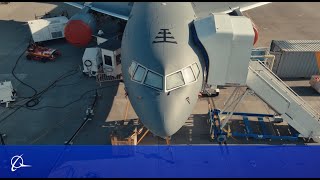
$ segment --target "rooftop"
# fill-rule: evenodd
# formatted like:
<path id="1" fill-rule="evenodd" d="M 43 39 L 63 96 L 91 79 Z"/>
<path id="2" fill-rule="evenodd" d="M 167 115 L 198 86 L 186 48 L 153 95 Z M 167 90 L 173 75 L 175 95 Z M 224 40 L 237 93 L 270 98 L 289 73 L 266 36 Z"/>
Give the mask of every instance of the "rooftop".
<path id="1" fill-rule="evenodd" d="M 121 41 L 116 39 L 110 39 L 106 41 L 107 42 L 102 43 L 99 45 L 98 46 L 99 48 L 106 49 L 112 51 L 113 51 L 117 50 L 121 48 Z"/>

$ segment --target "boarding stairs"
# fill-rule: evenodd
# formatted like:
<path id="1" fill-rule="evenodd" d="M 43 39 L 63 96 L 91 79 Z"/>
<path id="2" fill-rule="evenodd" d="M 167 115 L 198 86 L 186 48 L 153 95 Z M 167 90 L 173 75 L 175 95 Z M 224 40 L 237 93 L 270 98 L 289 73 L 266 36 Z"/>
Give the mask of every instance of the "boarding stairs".
<path id="1" fill-rule="evenodd" d="M 320 114 L 315 110 L 298 95 L 277 76 L 268 68 L 260 61 L 251 60 L 248 67 L 247 86 L 250 89 L 276 112 L 282 117 L 282 119 L 299 132 L 301 137 L 312 139 L 317 142 L 320 142 Z"/>

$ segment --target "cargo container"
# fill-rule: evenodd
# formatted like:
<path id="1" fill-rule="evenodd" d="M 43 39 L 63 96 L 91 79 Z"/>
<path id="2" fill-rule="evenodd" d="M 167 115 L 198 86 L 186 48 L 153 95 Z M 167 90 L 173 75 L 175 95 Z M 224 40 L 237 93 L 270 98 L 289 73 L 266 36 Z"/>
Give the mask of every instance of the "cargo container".
<path id="1" fill-rule="evenodd" d="M 64 16 L 59 16 L 61 17 L 56 17 L 44 19 L 40 19 L 28 21 L 29 28 L 31 32 L 32 36 L 34 42 L 39 42 L 51 40 L 55 39 L 64 38 L 64 29 L 68 21 L 68 18 Z"/>
<path id="2" fill-rule="evenodd" d="M 309 78 L 313 75 L 319 74 L 319 69 L 317 63 L 320 63 L 320 40 L 272 40 L 270 48 L 270 54 L 276 55 L 272 69 L 275 74 L 281 78 Z"/>

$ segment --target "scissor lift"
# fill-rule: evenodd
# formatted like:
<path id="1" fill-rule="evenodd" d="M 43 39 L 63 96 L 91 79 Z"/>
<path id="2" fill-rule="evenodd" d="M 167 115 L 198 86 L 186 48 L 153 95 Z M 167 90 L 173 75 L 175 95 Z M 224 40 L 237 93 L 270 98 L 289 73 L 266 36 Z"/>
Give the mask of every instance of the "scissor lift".
<path id="1" fill-rule="evenodd" d="M 211 139 L 213 140 L 217 140 L 217 142 L 222 143 L 226 142 L 226 138 L 231 136 L 234 137 L 250 138 L 257 139 L 283 140 L 296 141 L 298 140 L 299 134 L 299 133 L 289 125 L 288 126 L 288 131 L 290 132 L 291 136 L 287 135 L 276 135 L 269 131 L 266 124 L 265 123 L 264 118 L 270 118 L 274 119 L 275 116 L 271 114 L 261 114 L 253 113 L 237 112 L 233 112 L 234 117 L 235 116 L 239 116 L 241 117 L 244 124 L 245 129 L 245 133 L 237 132 L 235 131 L 231 132 L 231 128 L 227 130 L 221 129 L 221 125 L 220 116 L 223 115 L 229 114 L 229 112 L 222 112 L 218 109 L 213 109 L 209 111 L 210 135 Z M 250 124 L 249 117 L 254 117 L 258 119 L 258 121 L 261 131 L 261 133 L 255 133 Z"/>
<path id="2" fill-rule="evenodd" d="M 245 92 L 241 91 L 241 87 L 237 87 L 226 102 L 224 108 L 220 111 L 214 110 L 210 110 L 210 122 L 220 121 L 212 125 L 219 128 L 214 137 L 218 137 L 218 141 L 225 139 L 225 137 L 219 139 L 219 135 L 224 136 L 226 135 L 221 131 L 225 126 L 233 115 L 242 115 L 246 128 L 247 133 L 245 135 L 237 133 L 232 134 L 236 136 L 259 138 L 284 139 L 294 140 L 300 137 L 307 138 L 309 142 L 311 138 L 316 142 L 320 142 L 320 126 L 319 119 L 320 115 L 307 103 L 289 87 L 275 75 L 260 61 L 250 61 L 247 83 L 247 88 Z M 282 136 L 276 137 L 266 133 L 260 134 L 253 134 L 246 117 L 254 115 L 249 113 L 236 113 L 235 110 L 243 98 L 249 93 L 253 93 L 266 103 L 285 121 L 286 121 L 291 129 L 290 132 L 298 131 L 299 135 L 295 134 L 291 137 Z M 259 120 L 260 116 L 260 123 L 262 123 L 261 118 L 266 116 L 263 114 L 254 114 Z M 217 118 L 213 117 L 217 115 Z"/>

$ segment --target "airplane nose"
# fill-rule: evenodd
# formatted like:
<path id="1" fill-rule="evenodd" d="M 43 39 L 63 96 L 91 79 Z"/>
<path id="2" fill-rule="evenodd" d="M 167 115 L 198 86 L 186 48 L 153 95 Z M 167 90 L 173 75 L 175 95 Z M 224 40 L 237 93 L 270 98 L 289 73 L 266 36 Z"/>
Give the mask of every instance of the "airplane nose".
<path id="1" fill-rule="evenodd" d="M 181 95 L 177 93 L 178 94 L 168 96 L 164 93 L 159 99 L 151 101 L 144 103 L 146 106 L 142 116 L 140 116 L 140 119 L 145 126 L 155 135 L 165 138 L 174 134 L 182 127 L 188 118 L 192 111 L 197 100 L 197 95 L 192 93 L 193 96 L 186 96 L 186 94 Z"/>
<path id="2" fill-rule="evenodd" d="M 170 136 L 177 132 L 183 125 L 186 120 L 185 116 L 186 112 L 183 113 L 185 114 L 179 113 L 175 113 L 176 109 L 177 108 L 170 105 L 167 105 L 169 106 L 161 110 L 161 112 L 150 113 L 150 114 L 154 114 L 152 120 L 152 122 L 148 121 L 144 123 L 147 127 L 153 134 L 164 138 L 168 136 Z"/>
<path id="3" fill-rule="evenodd" d="M 167 109 L 166 113 L 162 114 L 159 119 L 157 119 L 158 122 L 159 120 L 162 124 L 161 128 L 156 129 L 154 133 L 159 136 L 164 138 L 170 136 L 174 134 L 183 126 L 189 115 L 189 112 L 183 112 L 177 113 L 173 107 L 169 106 Z"/>
<path id="4" fill-rule="evenodd" d="M 156 135 L 164 138 L 168 136 L 170 136 L 176 133 L 183 125 L 186 119 L 180 114 L 173 113 L 171 112 L 175 110 L 171 108 L 170 110 L 168 107 L 166 111 L 165 109 L 165 113 L 160 113 L 157 118 L 154 119 L 154 121 L 158 124 L 160 125 L 156 126 L 158 127 L 152 128 L 152 133 Z"/>

